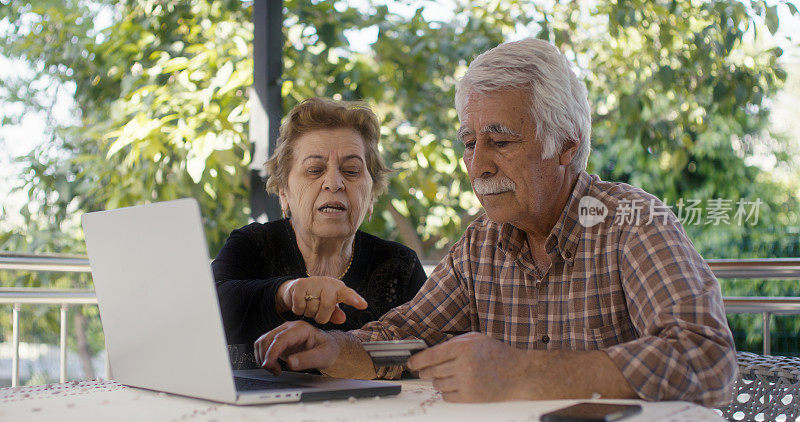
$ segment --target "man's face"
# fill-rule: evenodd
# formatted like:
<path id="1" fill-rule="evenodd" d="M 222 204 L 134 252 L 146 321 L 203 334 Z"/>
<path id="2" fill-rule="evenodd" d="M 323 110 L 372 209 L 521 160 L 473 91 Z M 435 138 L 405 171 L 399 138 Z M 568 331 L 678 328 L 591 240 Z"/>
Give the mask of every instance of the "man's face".
<path id="1" fill-rule="evenodd" d="M 531 118 L 527 99 L 529 94 L 520 90 L 501 90 L 484 94 L 472 93 L 463 114 L 459 137 L 465 145 L 463 158 L 474 190 L 490 219 L 499 223 L 511 223 L 524 230 L 532 224 L 536 225 L 544 217 L 551 218 L 552 214 L 561 211 L 553 209 L 557 201 L 558 190 L 562 185 L 564 174 L 558 155 L 546 160 L 542 160 L 542 145 L 535 137 L 535 124 Z"/>

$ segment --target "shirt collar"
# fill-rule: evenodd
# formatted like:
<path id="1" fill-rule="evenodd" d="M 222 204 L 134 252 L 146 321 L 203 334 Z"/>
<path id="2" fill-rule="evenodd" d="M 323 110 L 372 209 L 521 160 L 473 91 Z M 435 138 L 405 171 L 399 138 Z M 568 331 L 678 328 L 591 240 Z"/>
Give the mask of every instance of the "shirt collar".
<path id="1" fill-rule="evenodd" d="M 564 261 L 571 265 L 573 263 L 577 246 L 582 236 L 583 228 L 580 224 L 578 224 L 580 199 L 587 194 L 592 185 L 593 179 L 587 172 L 581 171 L 557 223 L 555 224 L 548 237 L 544 248 L 549 255 L 556 248 Z"/>
<path id="2" fill-rule="evenodd" d="M 514 226 L 509 223 L 502 223 L 500 229 L 498 247 L 506 253 L 513 255 L 519 255 L 523 249 L 527 249 L 526 237 L 523 231 Z"/>

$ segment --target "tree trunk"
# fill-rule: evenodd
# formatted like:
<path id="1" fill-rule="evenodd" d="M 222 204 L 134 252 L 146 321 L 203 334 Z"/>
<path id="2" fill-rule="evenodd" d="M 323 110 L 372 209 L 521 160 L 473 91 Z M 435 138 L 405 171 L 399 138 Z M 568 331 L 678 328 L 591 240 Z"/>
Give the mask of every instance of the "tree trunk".
<path id="1" fill-rule="evenodd" d="M 92 357 L 89 348 L 86 333 L 87 320 L 79 307 L 74 313 L 74 324 L 76 340 L 76 347 L 83 371 L 84 375 L 84 379 L 96 379 L 91 359 Z"/>
<path id="2" fill-rule="evenodd" d="M 394 220 L 398 231 L 398 234 L 402 242 L 416 252 L 421 261 L 424 259 L 423 252 L 423 245 L 414 227 L 409 220 L 396 209 L 390 201 L 388 209 Z"/>

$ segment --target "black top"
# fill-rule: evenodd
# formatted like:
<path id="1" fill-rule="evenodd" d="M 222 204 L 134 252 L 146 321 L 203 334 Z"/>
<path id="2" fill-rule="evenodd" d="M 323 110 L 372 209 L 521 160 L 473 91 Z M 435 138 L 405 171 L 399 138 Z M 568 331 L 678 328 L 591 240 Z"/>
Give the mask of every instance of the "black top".
<path id="1" fill-rule="evenodd" d="M 279 315 L 275 308 L 275 298 L 278 288 L 284 281 L 307 276 L 305 262 L 298 248 L 294 232 L 288 218 L 263 224 L 253 223 L 233 231 L 212 264 L 228 344 L 253 344 L 257 338 L 286 321 L 299 318 L 290 312 Z M 346 315 L 346 321 L 342 324 L 318 324 L 310 318 L 303 319 L 322 329 L 350 330 L 359 328 L 368 322 L 375 320 L 391 309 L 410 300 L 415 295 L 427 278 L 421 263 L 413 250 L 399 243 L 384 240 L 358 230 L 355 236 L 353 248 L 353 260 L 342 281 L 361 295 L 368 302 L 368 308 L 362 311 L 343 304 L 339 305 Z"/>

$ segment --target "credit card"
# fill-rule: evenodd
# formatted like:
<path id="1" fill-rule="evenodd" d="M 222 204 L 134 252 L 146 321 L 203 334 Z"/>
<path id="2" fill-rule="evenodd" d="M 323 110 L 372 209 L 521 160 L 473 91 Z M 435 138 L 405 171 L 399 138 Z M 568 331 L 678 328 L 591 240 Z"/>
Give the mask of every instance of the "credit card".
<path id="1" fill-rule="evenodd" d="M 421 340 L 416 339 L 412 340 L 402 340 L 384 341 L 364 342 L 362 345 L 369 355 L 375 366 L 382 366 L 405 365 L 409 357 L 414 353 L 427 348 L 427 344 Z"/>

